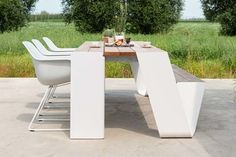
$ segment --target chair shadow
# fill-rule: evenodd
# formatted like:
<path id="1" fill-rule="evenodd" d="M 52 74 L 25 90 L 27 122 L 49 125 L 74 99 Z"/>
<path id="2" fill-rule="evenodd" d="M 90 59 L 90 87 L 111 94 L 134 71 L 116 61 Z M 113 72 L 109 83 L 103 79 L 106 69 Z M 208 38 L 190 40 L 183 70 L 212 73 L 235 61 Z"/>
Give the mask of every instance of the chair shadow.
<path id="1" fill-rule="evenodd" d="M 55 95 L 57 98 L 62 99 L 69 99 L 70 98 L 70 94 L 68 93 L 60 93 L 56 92 Z M 41 93 L 37 94 L 37 97 L 43 97 L 44 95 L 44 93 Z"/>
<path id="2" fill-rule="evenodd" d="M 40 102 L 31 102 L 26 104 L 26 108 L 38 109 L 37 108 Z"/>
<path id="3" fill-rule="evenodd" d="M 33 116 L 33 114 L 23 113 L 25 114 L 22 114 L 18 115 L 16 119 L 27 123 L 31 123 L 30 122 Z"/>
<path id="4" fill-rule="evenodd" d="M 153 116 L 148 98 L 136 94 L 136 91 L 130 90 L 106 90 L 105 99 L 105 127 L 108 128 L 120 128 L 149 136 L 154 137 L 159 137 L 159 135 L 158 131 L 155 126 L 150 128 L 148 124 L 152 123 L 152 126 L 155 122 Z M 30 122 L 33 116 L 33 114 L 24 113 L 19 115 L 18 115 L 17 119 L 28 123 Z M 25 107 L 34 109 L 38 108 L 39 102 L 32 102 L 25 105 L 27 106 Z M 69 122 L 65 123 L 64 121 L 62 124 L 61 122 L 61 127 L 67 127 L 69 126 Z M 70 137 L 68 130 L 63 132 L 67 135 L 66 136 Z M 37 96 L 41 96 L 41 93 L 40 95 Z"/>

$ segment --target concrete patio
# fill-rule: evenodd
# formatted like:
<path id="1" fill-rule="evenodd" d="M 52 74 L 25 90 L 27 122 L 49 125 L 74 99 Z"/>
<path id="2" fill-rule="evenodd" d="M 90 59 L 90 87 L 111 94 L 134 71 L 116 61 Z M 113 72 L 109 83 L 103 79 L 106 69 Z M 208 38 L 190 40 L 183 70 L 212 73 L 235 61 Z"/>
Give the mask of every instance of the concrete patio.
<path id="1" fill-rule="evenodd" d="M 180 157 L 184 156 L 189 157 L 236 157 L 236 103 L 234 103 L 233 84 L 233 80 L 204 80 L 206 83 L 206 91 L 204 97 L 196 132 L 194 138 L 179 138 L 161 139 L 158 134 L 150 106 L 148 98 L 137 95 L 135 91 L 134 79 L 106 79 L 106 119 L 105 140 L 69 140 L 69 132 L 30 132 L 26 129 L 39 103 L 46 88 L 39 84 L 37 80 L 33 78 L 0 78 L 0 113 L 1 117 L 0 122 L 0 156 L 3 157 L 62 157 L 66 156 L 70 157 L 74 156 L 85 157 L 130 157 L 135 156 L 146 157 L 158 156 L 169 157 Z M 62 101 L 69 105 L 69 86 L 58 88 L 56 95 L 63 98 L 54 101 Z"/>

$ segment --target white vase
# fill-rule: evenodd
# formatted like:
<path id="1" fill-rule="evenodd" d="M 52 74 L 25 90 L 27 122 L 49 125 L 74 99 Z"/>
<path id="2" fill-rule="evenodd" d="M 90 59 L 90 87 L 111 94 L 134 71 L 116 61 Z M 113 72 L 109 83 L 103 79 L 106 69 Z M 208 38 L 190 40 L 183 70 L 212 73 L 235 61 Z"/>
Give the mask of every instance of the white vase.
<path id="1" fill-rule="evenodd" d="M 108 43 L 114 43 L 114 38 L 113 37 L 109 37 L 108 39 Z"/>
<path id="2" fill-rule="evenodd" d="M 119 41 L 120 40 L 124 41 L 125 37 L 124 38 L 124 33 L 122 33 L 118 35 L 115 35 L 115 41 Z"/>

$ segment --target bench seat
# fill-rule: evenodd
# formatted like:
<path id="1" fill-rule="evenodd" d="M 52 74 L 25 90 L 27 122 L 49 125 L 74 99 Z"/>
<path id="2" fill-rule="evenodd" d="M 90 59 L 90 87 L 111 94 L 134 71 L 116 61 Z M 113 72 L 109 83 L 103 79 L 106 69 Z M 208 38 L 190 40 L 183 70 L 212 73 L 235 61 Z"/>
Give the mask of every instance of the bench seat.
<path id="1" fill-rule="evenodd" d="M 195 76 L 182 69 L 177 66 L 173 64 L 172 63 L 172 67 L 175 77 L 177 83 L 180 82 L 204 82 Z"/>

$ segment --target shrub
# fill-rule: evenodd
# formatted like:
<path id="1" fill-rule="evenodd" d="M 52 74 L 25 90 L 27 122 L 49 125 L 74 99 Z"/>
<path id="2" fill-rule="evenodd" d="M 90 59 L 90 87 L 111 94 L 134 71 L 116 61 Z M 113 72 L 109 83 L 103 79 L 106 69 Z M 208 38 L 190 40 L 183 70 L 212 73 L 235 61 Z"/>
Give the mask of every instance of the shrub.
<path id="1" fill-rule="evenodd" d="M 116 16 L 118 9 L 119 11 L 119 0 L 118 2 L 114 2 L 114 0 L 67 0 L 63 0 L 64 8 L 64 15 L 67 22 L 74 22 L 77 30 L 81 32 L 85 32 L 96 33 L 101 32 L 106 28 L 113 27 L 115 22 L 115 14 Z"/>
<path id="2" fill-rule="evenodd" d="M 219 21 L 221 25 L 221 34 L 226 35 L 236 35 L 236 4 L 235 0 L 201 0 L 203 8 L 204 13 L 207 19 L 211 21 Z"/>
<path id="3" fill-rule="evenodd" d="M 35 1 L 36 0 L 0 0 L 0 32 L 2 33 L 6 31 L 12 31 L 17 30 L 22 27 L 25 26 L 29 16 L 29 12 Z"/>
<path id="4" fill-rule="evenodd" d="M 105 28 L 114 27 L 114 24 L 120 23 L 122 24 L 126 19 L 123 18 L 122 20 L 118 17 L 127 16 L 126 30 L 132 33 L 140 33 L 145 34 L 156 33 L 168 30 L 172 25 L 176 23 L 179 18 L 182 7 L 182 0 L 119 0 L 115 1 L 113 0 L 63 0 L 64 6 L 64 12 L 65 18 L 67 22 L 74 22 L 77 29 L 82 32 L 102 32 Z M 128 2 L 128 13 L 122 13 L 120 4 Z M 119 20 L 122 22 L 117 22 Z M 123 9 L 127 7 L 125 6 Z"/>
<path id="5" fill-rule="evenodd" d="M 128 10 L 128 26 L 127 30 L 133 33 L 136 33 L 149 34 L 161 32 L 169 30 L 170 27 L 177 22 L 180 16 L 180 13 L 182 9 L 182 0 L 129 0 L 128 3 L 129 3 Z"/>
<path id="6" fill-rule="evenodd" d="M 230 8 L 227 12 L 224 13 L 219 16 L 219 21 L 221 25 L 221 34 L 225 35 L 229 35 L 231 36 L 236 35 L 236 5 L 234 5 L 234 6 Z"/>
<path id="7" fill-rule="evenodd" d="M 223 13 L 229 8 L 231 7 L 234 2 L 235 4 L 235 0 L 201 0 L 203 11 L 205 16 L 207 20 L 211 21 L 215 21 L 217 18 L 217 16 Z"/>

